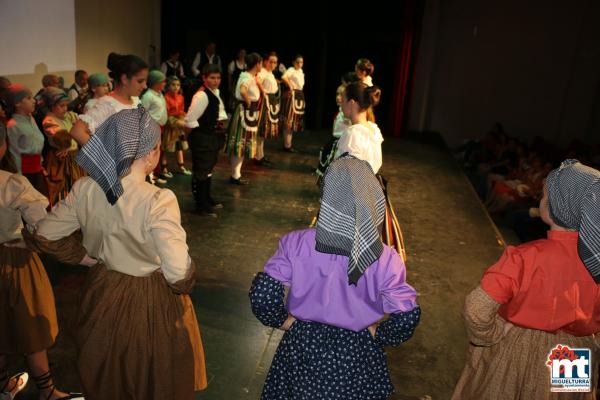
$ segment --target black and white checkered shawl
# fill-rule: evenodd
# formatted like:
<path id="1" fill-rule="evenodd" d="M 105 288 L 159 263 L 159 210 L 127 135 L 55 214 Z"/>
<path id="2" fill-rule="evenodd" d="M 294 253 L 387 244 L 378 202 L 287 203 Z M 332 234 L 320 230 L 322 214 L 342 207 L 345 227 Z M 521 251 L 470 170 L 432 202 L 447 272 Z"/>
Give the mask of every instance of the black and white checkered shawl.
<path id="1" fill-rule="evenodd" d="M 356 284 L 366 269 L 382 255 L 383 245 L 381 238 L 381 232 L 385 211 L 385 198 L 381 187 L 368 162 L 360 160 L 350 156 L 344 156 L 331 163 L 327 169 L 321 184 L 321 206 L 316 228 L 316 250 L 323 253 L 342 255 L 349 257 L 348 268 L 349 284 Z"/>
<path id="2" fill-rule="evenodd" d="M 596 283 L 600 283 L 600 171 L 584 165 L 573 159 L 569 159 L 562 162 L 561 166 L 550 173 L 546 180 L 550 215 L 555 223 L 567 229 L 573 229 L 579 231 L 578 248 L 578 253 L 582 261 L 591 274 Z"/>
<path id="3" fill-rule="evenodd" d="M 124 191 L 119 179 L 128 174 L 133 161 L 146 155 L 154 148 L 160 137 L 160 127 L 141 106 L 135 109 L 127 109 L 114 114 L 99 126 L 89 140 L 81 148 L 76 158 L 77 162 L 98 185 L 102 188 L 110 204 L 114 205 Z"/>

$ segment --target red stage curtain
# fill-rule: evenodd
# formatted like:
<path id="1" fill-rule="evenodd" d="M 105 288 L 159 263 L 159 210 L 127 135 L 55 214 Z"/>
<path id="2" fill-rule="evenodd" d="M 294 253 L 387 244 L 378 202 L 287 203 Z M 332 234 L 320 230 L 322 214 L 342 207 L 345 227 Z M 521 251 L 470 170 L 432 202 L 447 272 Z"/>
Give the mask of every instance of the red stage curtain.
<path id="1" fill-rule="evenodd" d="M 406 128 L 408 119 L 410 99 L 414 77 L 414 64 L 416 60 L 417 40 L 422 16 L 420 0 L 404 0 L 402 4 L 402 11 L 400 44 L 397 50 L 395 71 L 390 121 L 390 131 L 393 136 L 401 136 Z"/>

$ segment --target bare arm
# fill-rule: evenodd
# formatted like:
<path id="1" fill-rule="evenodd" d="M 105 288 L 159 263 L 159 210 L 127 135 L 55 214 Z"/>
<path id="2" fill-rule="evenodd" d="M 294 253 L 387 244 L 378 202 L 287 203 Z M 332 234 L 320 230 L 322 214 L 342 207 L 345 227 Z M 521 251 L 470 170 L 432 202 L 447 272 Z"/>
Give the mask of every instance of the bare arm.
<path id="1" fill-rule="evenodd" d="M 282 80 L 289 88 L 291 91 L 293 88 L 293 87 L 290 81 L 289 77 L 285 76 L 282 76 Z"/>
<path id="2" fill-rule="evenodd" d="M 88 141 L 90 137 L 90 133 L 86 123 L 78 119 L 73 126 L 70 132 L 71 137 L 82 147 Z"/>
<path id="3" fill-rule="evenodd" d="M 251 100 L 248 93 L 248 87 L 244 84 L 243 83 L 240 87 L 240 94 L 244 100 L 244 101 L 249 107 L 251 104 Z"/>

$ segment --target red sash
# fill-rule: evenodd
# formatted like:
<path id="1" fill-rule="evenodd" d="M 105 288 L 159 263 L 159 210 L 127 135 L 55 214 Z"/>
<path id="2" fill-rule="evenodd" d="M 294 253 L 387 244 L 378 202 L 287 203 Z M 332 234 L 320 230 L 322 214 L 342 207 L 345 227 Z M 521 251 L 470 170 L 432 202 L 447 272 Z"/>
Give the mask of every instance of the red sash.
<path id="1" fill-rule="evenodd" d="M 38 173 L 42 171 L 42 166 L 41 164 L 42 158 L 41 154 L 21 154 L 21 170 L 23 174 L 31 174 Z"/>

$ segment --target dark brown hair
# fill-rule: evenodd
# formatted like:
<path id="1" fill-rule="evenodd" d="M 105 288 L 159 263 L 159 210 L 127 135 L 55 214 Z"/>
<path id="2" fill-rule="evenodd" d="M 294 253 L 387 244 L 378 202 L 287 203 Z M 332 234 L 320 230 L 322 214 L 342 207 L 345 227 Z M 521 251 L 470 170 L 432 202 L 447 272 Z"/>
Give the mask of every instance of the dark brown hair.
<path id="1" fill-rule="evenodd" d="M 361 82 L 354 82 L 347 85 L 344 92 L 344 95 L 347 100 L 353 100 L 358 103 L 360 111 L 362 111 L 379 104 L 381 95 L 381 90 L 376 86 L 372 86 L 370 87 L 365 84 Z"/>
<path id="2" fill-rule="evenodd" d="M 364 72 L 369 76 L 373 75 L 374 70 L 374 66 L 371 61 L 365 58 L 362 58 L 357 61 L 356 65 L 356 69 L 357 69 Z"/>
<path id="3" fill-rule="evenodd" d="M 107 68 L 110 70 L 109 75 L 116 85 L 121 85 L 121 78 L 124 74 L 129 79 L 141 71 L 148 68 L 147 63 L 139 57 L 133 54 L 125 55 L 121 55 L 113 52 L 109 54 L 107 61 Z"/>

